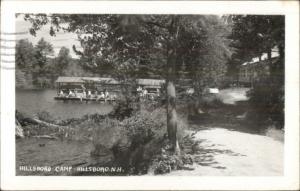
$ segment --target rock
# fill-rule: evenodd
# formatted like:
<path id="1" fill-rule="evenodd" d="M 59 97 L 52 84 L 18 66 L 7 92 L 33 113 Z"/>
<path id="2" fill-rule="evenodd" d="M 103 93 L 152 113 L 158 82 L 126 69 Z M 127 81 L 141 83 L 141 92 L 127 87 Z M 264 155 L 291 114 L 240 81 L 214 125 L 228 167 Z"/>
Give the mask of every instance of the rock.
<path id="1" fill-rule="evenodd" d="M 16 118 L 15 134 L 17 138 L 24 138 L 24 133 L 21 125 Z"/>

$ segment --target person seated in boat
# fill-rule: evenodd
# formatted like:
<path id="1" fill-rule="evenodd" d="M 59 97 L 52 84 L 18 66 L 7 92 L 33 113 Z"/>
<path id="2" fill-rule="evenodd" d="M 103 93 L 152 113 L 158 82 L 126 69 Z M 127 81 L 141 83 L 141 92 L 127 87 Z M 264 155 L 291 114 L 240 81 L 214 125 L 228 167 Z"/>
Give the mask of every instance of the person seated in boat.
<path id="1" fill-rule="evenodd" d="M 91 98 L 92 97 L 91 90 L 88 90 L 88 93 L 87 98 Z"/>
<path id="2" fill-rule="evenodd" d="M 157 92 L 156 94 L 159 98 L 160 94 L 160 91 L 157 87 Z"/>
<path id="3" fill-rule="evenodd" d="M 144 89 L 142 93 L 143 97 L 147 97 L 148 92 L 147 89 Z"/>
<path id="4" fill-rule="evenodd" d="M 74 91 L 74 95 L 77 99 L 78 96 L 78 93 L 76 89 Z"/>
<path id="5" fill-rule="evenodd" d="M 97 90 L 95 90 L 94 97 L 95 98 L 97 99 L 98 98 L 98 94 Z"/>
<path id="6" fill-rule="evenodd" d="M 75 96 L 73 92 L 71 91 L 73 90 L 70 90 L 68 96 L 69 97 L 74 97 Z"/>
<path id="7" fill-rule="evenodd" d="M 102 92 L 101 91 L 99 98 L 100 99 L 104 99 L 105 97 L 104 93 Z"/>
<path id="8" fill-rule="evenodd" d="M 59 97 L 64 97 L 64 94 L 62 90 L 60 90 Z"/>
<path id="9" fill-rule="evenodd" d="M 105 92 L 105 98 L 109 98 L 109 93 L 106 89 Z"/>
<path id="10" fill-rule="evenodd" d="M 142 90 L 143 90 L 140 85 L 137 89 L 137 94 L 140 96 L 142 96 Z"/>

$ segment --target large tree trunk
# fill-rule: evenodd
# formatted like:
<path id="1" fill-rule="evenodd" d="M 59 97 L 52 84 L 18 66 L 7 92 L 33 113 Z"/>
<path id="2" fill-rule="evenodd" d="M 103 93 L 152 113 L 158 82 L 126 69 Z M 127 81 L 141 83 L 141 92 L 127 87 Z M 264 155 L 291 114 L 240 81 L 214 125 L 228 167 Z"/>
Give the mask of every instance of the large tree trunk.
<path id="1" fill-rule="evenodd" d="M 173 147 L 174 151 L 178 153 L 179 151 L 179 146 L 177 138 L 177 121 L 176 102 L 176 96 L 174 82 L 169 80 L 167 84 L 167 127 L 168 137 Z"/>
<path id="2" fill-rule="evenodd" d="M 172 145 L 172 148 L 175 153 L 178 154 L 180 150 L 177 138 L 177 122 L 176 101 L 176 92 L 174 83 L 175 79 L 176 70 L 177 52 L 177 41 L 179 29 L 178 24 L 178 18 L 174 17 L 173 16 L 172 21 L 169 29 L 170 35 L 170 39 L 167 50 L 167 68 L 168 72 L 167 81 L 167 127 L 168 137 Z"/>

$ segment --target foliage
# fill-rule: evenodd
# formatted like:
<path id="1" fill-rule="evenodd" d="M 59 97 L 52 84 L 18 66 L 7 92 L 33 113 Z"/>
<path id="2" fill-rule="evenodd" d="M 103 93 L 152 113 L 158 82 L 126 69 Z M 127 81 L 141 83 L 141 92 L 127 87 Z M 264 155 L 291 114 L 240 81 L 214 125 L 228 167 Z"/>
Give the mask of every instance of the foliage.
<path id="1" fill-rule="evenodd" d="M 137 113 L 121 121 L 111 118 L 106 118 L 95 126 L 93 132 L 93 142 L 95 146 L 95 149 L 92 154 L 97 156 L 103 152 L 112 152 L 116 162 L 123 166 L 129 173 L 138 173 L 145 170 L 149 164 L 150 160 L 159 150 L 160 145 L 159 142 L 163 138 L 166 131 L 166 120 L 162 114 L 163 110 L 158 110 L 151 112 Z"/>
<path id="2" fill-rule="evenodd" d="M 109 74 L 117 78 L 133 78 L 160 77 L 165 78 L 170 77 L 167 72 L 168 62 L 174 62 L 176 76 L 181 77 L 186 77 L 191 76 L 196 80 L 194 85 L 203 87 L 206 84 L 211 84 L 220 83 L 224 75 L 226 61 L 231 54 L 226 37 L 229 33 L 229 30 L 225 24 L 219 17 L 210 15 L 205 16 L 183 15 L 74 15 L 60 15 L 58 14 L 46 15 L 41 14 L 35 15 L 26 14 L 24 18 L 32 23 L 32 27 L 29 31 L 34 35 L 44 24 L 51 24 L 51 29 L 50 34 L 55 35 L 56 31 L 63 30 L 69 32 L 77 32 L 83 51 L 79 51 L 74 48 L 75 52 L 79 55 L 85 69 L 89 69 L 100 75 Z M 168 57 L 172 57 L 171 61 Z M 202 88 L 198 88 L 200 92 Z"/>
<path id="3" fill-rule="evenodd" d="M 169 138 L 172 138 L 174 146 L 176 141 L 176 128 L 177 124 L 175 99 L 176 99 L 174 83 L 178 77 L 186 77 L 191 73 L 196 83 L 204 78 L 208 80 L 195 84 L 197 92 L 201 92 L 203 84 L 209 82 L 209 84 L 218 83 L 216 79 L 220 80 L 225 70 L 223 59 L 226 58 L 229 53 L 223 37 L 225 33 L 218 16 L 180 15 L 74 15 L 64 15 L 54 14 L 50 15 L 40 14 L 34 15 L 30 14 L 26 14 L 24 19 L 32 23 L 31 34 L 35 35 L 35 31 L 40 29 L 44 25 L 49 23 L 51 25 L 50 34 L 55 35 L 56 31 L 61 30 L 78 33 L 78 37 L 83 49 L 81 52 L 74 47 L 74 51 L 79 55 L 86 68 L 93 70 L 99 74 L 110 71 L 111 76 L 123 82 L 131 81 L 139 77 L 150 76 L 155 76 L 167 79 L 168 87 L 172 87 L 174 95 L 167 94 L 168 130 Z M 127 87 L 124 92 L 130 94 Z"/>
<path id="4" fill-rule="evenodd" d="M 113 109 L 113 111 L 108 115 L 119 120 L 122 120 L 126 118 L 130 117 L 139 110 L 139 104 L 138 97 L 137 97 L 134 95 L 128 93 L 126 94 L 120 95 L 116 101 L 116 102 Z"/>
<path id="5" fill-rule="evenodd" d="M 230 37 L 233 41 L 230 45 L 237 49 L 235 54 L 237 59 L 244 61 L 248 61 L 254 57 L 261 56 L 262 53 L 271 52 L 269 51 L 277 45 L 279 49 L 283 49 L 284 45 L 284 16 L 267 15 L 269 16 L 251 15 L 230 15 L 231 19 L 232 27 L 232 33 Z"/>
<path id="6" fill-rule="evenodd" d="M 16 42 L 16 52 L 15 56 L 16 64 L 16 83 L 17 87 L 31 86 L 33 84 L 32 73 L 32 69 L 36 62 L 34 55 L 35 53 L 35 49 L 32 43 L 31 43 L 27 40 L 23 39 Z"/>
<path id="7" fill-rule="evenodd" d="M 58 55 L 54 60 L 53 66 L 54 70 L 53 72 L 57 72 L 55 74 L 58 76 L 62 76 L 64 75 L 67 68 L 71 61 L 70 52 L 70 50 L 68 48 L 64 47 L 62 47 L 59 52 Z"/>
<path id="8" fill-rule="evenodd" d="M 123 121 L 123 125 L 124 127 L 128 132 L 129 137 L 133 140 L 132 143 L 136 146 L 147 143 L 148 142 L 156 137 L 163 137 L 166 131 L 166 118 L 163 110 L 156 110 L 152 112 L 146 112 L 138 113 L 132 117 L 128 118 Z"/>
<path id="9" fill-rule="evenodd" d="M 266 77 L 266 78 L 260 80 L 259 82 L 255 83 L 253 89 L 248 92 L 248 96 L 250 97 L 249 101 L 251 105 L 253 110 L 248 117 L 257 123 L 262 126 L 266 126 L 273 125 L 277 128 L 284 128 L 284 80 L 282 79 L 279 81 L 273 78 Z"/>
<path id="10" fill-rule="evenodd" d="M 69 76 L 91 76 L 90 72 L 83 71 L 79 61 L 71 58 L 70 55 L 70 50 L 64 47 L 62 47 L 56 57 L 53 56 L 53 49 L 51 44 L 43 39 L 40 39 L 38 43 L 34 47 L 32 43 L 25 39 L 17 40 L 16 49 L 16 83 L 17 87 L 26 88 L 41 87 L 54 87 L 54 82 L 58 76 L 66 75 Z"/>
<path id="11" fill-rule="evenodd" d="M 34 48 L 33 44 L 26 39 L 22 39 L 18 41 L 17 40 L 16 47 L 16 65 L 17 67 L 22 69 L 26 68 L 30 68 L 31 66 L 35 64 L 36 60 L 34 60 L 35 49 Z"/>
<path id="12" fill-rule="evenodd" d="M 166 144 L 168 144 L 166 132 L 166 117 L 162 108 L 152 109 L 151 107 L 150 111 L 146 110 L 138 111 L 123 120 L 119 120 L 109 115 L 104 116 L 99 114 L 87 115 L 77 119 L 61 120 L 54 119 L 48 112 L 41 112 L 37 114 L 39 119 L 53 124 L 57 124 L 63 126 L 63 129 L 52 127 L 51 128 L 33 123 L 33 121 L 27 120 L 30 123 L 22 123 L 24 131 L 26 136 L 34 136 L 45 135 L 54 136 L 64 140 L 92 141 L 95 147 L 91 154 L 94 156 L 104 155 L 108 153 L 114 156 L 114 161 L 120 165 L 122 165 L 128 174 L 142 174 L 147 173 L 149 168 L 152 163 L 153 159 L 159 157 L 162 147 L 166 148 Z M 179 138 L 184 137 L 184 128 L 187 128 L 185 120 L 179 120 Z M 21 122 L 26 121 L 26 116 L 18 112 L 16 114 L 17 119 Z M 176 157 L 172 155 L 170 151 L 170 157 Z"/>
<path id="13" fill-rule="evenodd" d="M 250 60 L 255 57 L 261 57 L 263 53 L 268 53 L 269 58 L 270 56 L 272 48 L 277 47 L 279 50 L 279 54 L 284 58 L 284 41 L 285 37 L 284 24 L 285 26 L 284 16 L 274 15 L 267 15 L 263 16 L 257 15 L 224 15 L 223 17 L 229 20 L 229 25 L 231 25 L 232 31 L 229 37 L 232 41 L 230 45 L 234 50 L 232 57 L 229 64 L 230 71 L 233 76 L 238 72 L 239 65 L 245 62 Z"/>
<path id="14" fill-rule="evenodd" d="M 181 169 L 189 170 L 193 170 L 190 168 L 186 167 L 186 165 L 191 165 L 193 164 L 193 160 L 190 155 L 184 153 L 178 156 L 176 155 L 174 155 L 168 152 L 167 153 L 165 149 L 162 149 L 162 153 L 161 153 L 154 158 L 151 163 L 150 170 L 148 171 L 153 171 L 153 173 L 157 175 L 160 174 L 164 174 L 169 173 L 173 170 L 183 170 Z"/>
<path id="15" fill-rule="evenodd" d="M 249 92 L 250 100 L 253 109 L 249 115 L 253 120 L 260 124 L 265 126 L 269 123 L 275 123 L 276 128 L 283 128 L 284 124 L 284 59 L 285 55 L 284 51 L 285 33 L 285 27 L 284 16 L 275 16 L 273 15 L 269 16 L 247 15 L 240 15 L 236 16 L 229 16 L 232 20 L 232 32 L 231 37 L 233 40 L 231 44 L 237 50 L 233 56 L 234 59 L 241 64 L 245 61 L 248 61 L 254 57 L 260 57 L 264 53 L 268 53 L 268 62 L 270 75 L 263 76 L 256 80 L 256 81 L 253 85 L 253 89 Z M 279 51 L 279 59 L 275 61 L 272 60 L 271 53 L 273 47 L 277 47 Z"/>

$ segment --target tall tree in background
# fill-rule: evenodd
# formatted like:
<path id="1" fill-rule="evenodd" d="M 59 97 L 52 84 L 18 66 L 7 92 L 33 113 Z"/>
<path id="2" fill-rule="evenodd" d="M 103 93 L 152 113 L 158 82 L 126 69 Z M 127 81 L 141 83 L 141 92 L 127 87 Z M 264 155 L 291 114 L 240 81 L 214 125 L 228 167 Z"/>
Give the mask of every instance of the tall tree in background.
<path id="1" fill-rule="evenodd" d="M 26 39 L 22 39 L 18 41 L 17 40 L 16 47 L 16 64 L 19 68 L 23 69 L 28 67 L 29 69 L 36 61 L 34 60 L 35 50 L 33 44 Z"/>
<path id="2" fill-rule="evenodd" d="M 35 57 L 37 61 L 38 66 L 41 68 L 42 68 L 46 65 L 47 59 L 48 57 L 53 55 L 54 51 L 52 45 L 48 42 L 43 39 L 45 38 L 41 38 L 37 43 L 35 46 Z"/>
<path id="3" fill-rule="evenodd" d="M 268 53 L 269 59 L 271 56 L 271 52 L 274 47 L 276 47 L 279 49 L 280 57 L 284 59 L 284 40 L 285 36 L 284 27 L 284 16 L 274 15 L 263 16 L 259 15 L 230 15 L 230 19 L 231 17 L 232 33 L 230 37 L 233 41 L 230 45 L 236 49 L 236 57 L 244 61 L 248 61 L 255 57 L 261 57 L 263 53 Z"/>
<path id="4" fill-rule="evenodd" d="M 58 75 L 64 75 L 64 71 L 68 66 L 71 61 L 70 52 L 70 50 L 68 48 L 64 47 L 62 47 L 59 52 L 57 57 L 55 59 L 55 66 L 57 70 Z"/>
<path id="5" fill-rule="evenodd" d="M 46 78 L 47 73 L 44 67 L 45 67 L 48 61 L 48 59 L 51 55 L 52 57 L 54 52 L 52 45 L 48 42 L 43 39 L 45 38 L 41 38 L 37 43 L 34 48 L 35 48 L 35 52 L 34 57 L 36 61 L 36 64 L 32 66 L 34 83 L 40 86 L 40 87 L 44 87 L 48 82 L 47 77 Z"/>
<path id="6" fill-rule="evenodd" d="M 33 44 L 26 39 L 22 39 L 16 42 L 16 52 L 15 56 L 16 64 L 16 81 L 17 87 L 21 86 L 22 87 L 28 86 L 32 86 L 33 81 L 32 76 L 32 68 L 36 63 L 35 54 L 35 50 Z"/>

